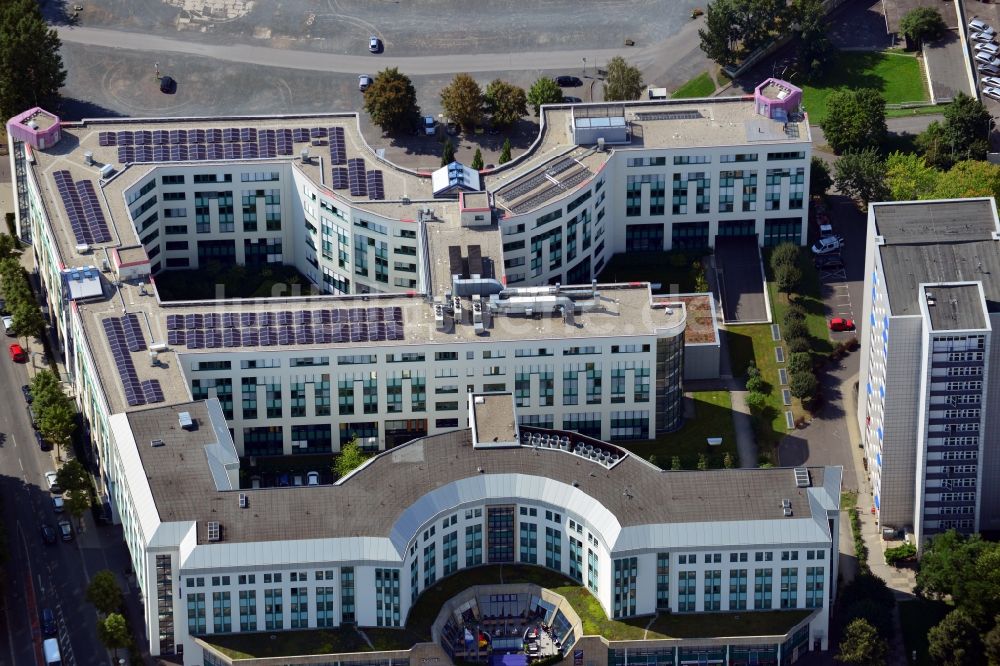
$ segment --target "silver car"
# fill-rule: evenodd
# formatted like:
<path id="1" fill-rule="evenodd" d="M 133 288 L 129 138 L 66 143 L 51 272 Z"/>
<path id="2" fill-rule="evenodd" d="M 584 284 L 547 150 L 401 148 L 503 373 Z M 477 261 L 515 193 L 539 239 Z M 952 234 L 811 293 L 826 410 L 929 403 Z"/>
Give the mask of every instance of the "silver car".
<path id="1" fill-rule="evenodd" d="M 985 75 L 996 76 L 1000 76 L 1000 67 L 994 65 L 982 64 L 978 64 L 977 69 L 981 75 Z"/>
<path id="2" fill-rule="evenodd" d="M 1000 58 L 997 58 L 987 53 L 979 52 L 976 53 L 974 58 L 977 63 L 985 64 L 995 66 L 1000 66 Z"/>
<path id="3" fill-rule="evenodd" d="M 372 77 L 368 75 L 359 75 L 358 79 L 359 81 L 359 92 L 365 92 L 369 86 L 373 83 Z"/>
<path id="4" fill-rule="evenodd" d="M 992 29 L 986 22 L 981 19 L 975 17 L 968 22 L 968 26 L 970 30 L 981 32 Z"/>
<path id="5" fill-rule="evenodd" d="M 989 54 L 995 56 L 1000 52 L 1000 47 L 992 43 L 977 43 L 974 48 L 977 53 L 984 53 Z"/>
<path id="6" fill-rule="evenodd" d="M 980 78 L 980 86 L 1000 87 L 1000 77 L 992 76 L 984 76 Z"/>
<path id="7" fill-rule="evenodd" d="M 981 32 L 974 32 L 970 33 L 970 40 L 977 42 L 987 42 L 985 43 L 993 42 L 996 38 L 996 34 L 991 28 L 990 30 Z"/>
<path id="8" fill-rule="evenodd" d="M 982 93 L 986 96 L 996 100 L 1000 100 L 1000 87 L 989 86 L 982 88 Z"/>

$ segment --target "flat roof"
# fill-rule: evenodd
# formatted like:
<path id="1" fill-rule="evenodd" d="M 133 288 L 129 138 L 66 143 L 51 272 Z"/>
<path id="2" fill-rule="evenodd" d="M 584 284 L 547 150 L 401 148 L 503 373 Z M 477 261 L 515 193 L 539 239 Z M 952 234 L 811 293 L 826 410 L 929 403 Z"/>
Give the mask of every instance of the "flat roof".
<path id="1" fill-rule="evenodd" d="M 927 285 L 924 289 L 928 314 L 934 331 L 964 330 L 982 330 L 987 328 L 987 318 L 984 302 L 977 284 L 960 284 L 956 285 Z"/>
<path id="2" fill-rule="evenodd" d="M 518 442 L 517 425 L 512 393 L 501 393 L 499 394 L 476 394 L 473 398 L 472 408 L 474 417 L 471 425 L 476 435 L 475 441 L 488 444 L 495 442 Z"/>
<path id="3" fill-rule="evenodd" d="M 423 496 L 455 481 L 485 475 L 515 474 L 548 479 L 580 489 L 614 514 L 623 527 L 652 524 L 722 521 L 783 520 L 782 499 L 790 499 L 797 520 L 812 517 L 806 489 L 798 487 L 791 468 L 716 470 L 692 472 L 663 471 L 630 454 L 612 468 L 558 449 L 531 447 L 473 449 L 470 429 L 421 438 L 384 452 L 336 485 L 217 491 L 204 450 L 216 440 L 204 401 L 135 411 L 127 415 L 161 522 L 198 521 L 198 543 L 206 543 L 204 522 L 215 521 L 221 523 L 224 543 L 350 537 L 387 537 L 403 513 Z M 201 427 L 193 432 L 181 430 L 176 420 L 180 411 L 188 411 Z M 812 487 L 823 486 L 825 468 L 808 468 Z M 247 495 L 249 508 L 239 508 L 238 493 Z M 164 446 L 149 446 L 152 439 L 162 439 Z"/>
<path id="4" fill-rule="evenodd" d="M 998 227 L 990 198 L 961 200 L 905 202 L 872 205 L 876 232 L 884 241 L 877 248 L 881 256 L 884 277 L 891 313 L 896 316 L 920 315 L 921 284 L 982 283 L 987 312 L 1000 312 L 1000 241 L 993 239 Z"/>

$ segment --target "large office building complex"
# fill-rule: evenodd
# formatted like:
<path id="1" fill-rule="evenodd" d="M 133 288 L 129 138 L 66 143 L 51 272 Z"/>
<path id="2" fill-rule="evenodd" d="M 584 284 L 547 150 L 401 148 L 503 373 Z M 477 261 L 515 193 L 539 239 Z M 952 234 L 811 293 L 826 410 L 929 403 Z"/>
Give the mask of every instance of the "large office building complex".
<path id="1" fill-rule="evenodd" d="M 1000 415 L 1000 388 L 991 376 L 1000 348 L 992 345 L 992 327 L 1000 318 L 1000 228 L 993 198 L 872 204 L 869 210 L 858 417 L 877 512 L 883 528 L 912 532 L 918 541 L 952 528 L 964 533 L 1000 529 L 1000 456 L 994 443 Z"/>

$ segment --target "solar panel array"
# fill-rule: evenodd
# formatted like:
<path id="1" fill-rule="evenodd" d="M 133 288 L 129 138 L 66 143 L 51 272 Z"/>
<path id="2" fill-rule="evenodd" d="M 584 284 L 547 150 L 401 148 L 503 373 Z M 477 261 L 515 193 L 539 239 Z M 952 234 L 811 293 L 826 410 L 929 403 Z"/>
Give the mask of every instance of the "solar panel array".
<path id="1" fill-rule="evenodd" d="M 131 406 L 136 406 L 164 401 L 164 396 L 159 381 L 155 379 L 142 381 L 139 380 L 130 354 L 133 342 L 127 329 L 133 325 L 138 326 L 137 320 L 127 326 L 124 322 L 128 319 L 109 317 L 102 320 L 102 324 L 123 386 L 127 404 Z M 145 344 L 143 340 L 141 349 L 145 349 Z M 141 340 L 141 330 L 138 331 Z"/>
<path id="2" fill-rule="evenodd" d="M 321 138 L 331 135 L 331 158 L 338 157 L 334 164 L 346 164 L 346 148 L 344 129 L 340 127 L 284 128 L 258 130 L 253 127 L 228 127 L 224 128 L 210 128 L 102 131 L 98 136 L 99 145 L 106 147 L 116 146 L 119 163 L 135 163 L 261 158 L 293 155 L 295 143 L 322 143 Z"/>
<path id="3" fill-rule="evenodd" d="M 383 200 L 385 197 L 382 170 L 368 170 L 366 174 L 367 186 L 367 191 L 369 199 L 376 200 Z"/>
<path id="4" fill-rule="evenodd" d="M 401 307 L 371 307 L 312 311 L 298 311 L 190 314 L 167 316 L 167 343 L 173 346 L 185 346 L 189 349 L 203 349 L 267 346 L 279 346 L 363 342 L 405 339 Z"/>
<path id="5" fill-rule="evenodd" d="M 127 346 L 130 352 L 142 351 L 147 349 L 144 336 L 137 315 L 133 313 L 127 313 L 123 319 L 123 325 Z"/>
<path id="6" fill-rule="evenodd" d="M 334 189 L 347 189 L 349 185 L 348 172 L 346 167 L 341 166 L 332 168 L 332 179 L 331 184 Z"/>
<path id="7" fill-rule="evenodd" d="M 363 196 L 367 194 L 367 184 L 365 174 L 365 163 L 363 158 L 353 158 L 348 160 L 347 164 L 349 191 L 352 196 Z"/>
<path id="8" fill-rule="evenodd" d="M 53 176 L 76 240 L 79 245 L 109 242 L 111 237 L 104 214 L 91 181 L 87 180 L 73 182 L 70 172 L 66 170 L 55 171 Z"/>

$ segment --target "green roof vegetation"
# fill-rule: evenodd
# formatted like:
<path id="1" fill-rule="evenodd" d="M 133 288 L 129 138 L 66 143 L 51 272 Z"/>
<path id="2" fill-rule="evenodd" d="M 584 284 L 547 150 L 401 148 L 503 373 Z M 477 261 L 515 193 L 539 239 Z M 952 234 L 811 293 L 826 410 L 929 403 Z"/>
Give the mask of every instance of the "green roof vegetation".
<path id="1" fill-rule="evenodd" d="M 676 90 L 671 96 L 672 99 L 691 98 L 703 98 L 711 95 L 715 92 L 716 84 L 707 72 L 699 75 L 688 81 Z"/>
<path id="2" fill-rule="evenodd" d="M 843 88 L 857 89 L 870 88 L 880 91 L 888 104 L 895 104 L 924 101 L 928 98 L 920 63 L 914 55 L 882 52 L 852 52 L 842 51 L 828 68 L 826 74 L 803 85 L 803 102 L 811 124 L 818 124 L 825 118 L 827 97 L 834 91 Z"/>

